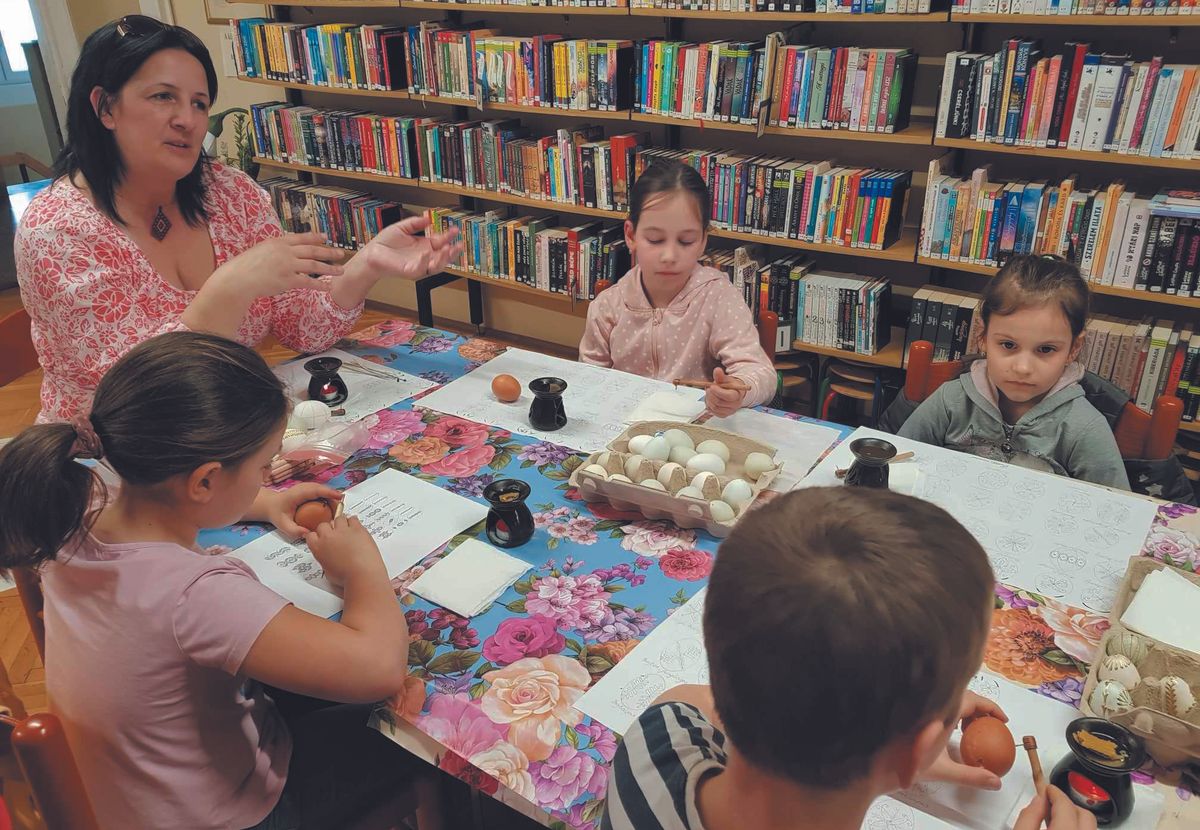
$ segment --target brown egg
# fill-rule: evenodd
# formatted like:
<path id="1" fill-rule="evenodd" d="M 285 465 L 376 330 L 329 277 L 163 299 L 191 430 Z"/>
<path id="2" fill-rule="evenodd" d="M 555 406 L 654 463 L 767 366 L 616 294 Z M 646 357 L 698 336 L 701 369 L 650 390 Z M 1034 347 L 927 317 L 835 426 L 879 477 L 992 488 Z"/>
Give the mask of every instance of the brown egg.
<path id="1" fill-rule="evenodd" d="M 964 729 L 960 745 L 960 752 L 964 763 L 970 766 L 983 767 L 998 776 L 1003 776 L 1011 769 L 1015 761 L 1016 751 L 1015 741 L 1011 732 L 1003 722 L 996 718 L 988 716 L 983 716 L 970 721 Z"/>
<path id="2" fill-rule="evenodd" d="M 521 386 L 518 380 L 513 376 L 506 374 L 499 374 L 493 380 L 491 386 L 493 392 L 497 399 L 505 403 L 513 402 L 519 399 L 521 394 Z"/>
<path id="3" fill-rule="evenodd" d="M 294 515 L 295 522 L 310 531 L 316 531 L 319 525 L 325 522 L 331 522 L 334 517 L 334 508 L 327 499 L 317 499 L 302 503 L 297 509 Z"/>

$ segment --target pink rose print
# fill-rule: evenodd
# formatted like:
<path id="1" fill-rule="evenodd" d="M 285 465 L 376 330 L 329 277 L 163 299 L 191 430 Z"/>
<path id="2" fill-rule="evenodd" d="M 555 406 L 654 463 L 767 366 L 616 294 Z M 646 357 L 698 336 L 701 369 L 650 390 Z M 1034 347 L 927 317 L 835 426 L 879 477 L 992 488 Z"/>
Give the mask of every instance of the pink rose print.
<path id="1" fill-rule="evenodd" d="M 554 620 L 563 628 L 577 629 L 586 624 L 594 626 L 604 620 L 607 612 L 610 595 L 599 578 L 593 574 L 578 576 L 547 576 L 536 581 L 531 592 L 526 596 L 526 612 L 532 615 L 542 615 Z"/>
<path id="2" fill-rule="evenodd" d="M 1104 616 L 1092 613 L 1052 600 L 1047 599 L 1047 604 L 1035 610 L 1054 632 L 1054 642 L 1065 653 L 1084 663 L 1090 662 L 1093 658 L 1100 640 L 1109 627 L 1109 622 Z"/>
<path id="3" fill-rule="evenodd" d="M 502 669 L 486 673 L 482 678 L 490 684 L 480 701 L 482 710 L 493 722 L 509 724 L 508 740 L 531 761 L 542 761 L 550 757 L 562 733 L 563 725 L 575 726 L 584 716 L 573 706 L 590 684 L 590 675 L 579 662 L 559 655 L 551 655 L 543 658 L 524 658 Z"/>
<path id="4" fill-rule="evenodd" d="M 670 550 L 682 548 L 693 548 L 697 537 L 694 531 L 678 528 L 666 522 L 650 521 L 641 521 L 626 525 L 621 528 L 625 535 L 621 543 L 622 547 L 635 553 L 650 557 L 660 556 Z"/>
<path id="5" fill-rule="evenodd" d="M 370 440 L 363 446 L 367 449 L 385 449 L 402 442 L 415 435 L 423 432 L 425 425 L 420 415 L 412 410 L 384 410 L 368 417 L 366 421 L 370 434 Z"/>
<path id="6" fill-rule="evenodd" d="M 668 578 L 686 581 L 695 581 L 707 578 L 711 572 L 714 559 L 713 554 L 697 549 L 677 549 L 669 551 L 659 558 L 658 563 L 663 572 Z"/>
<path id="7" fill-rule="evenodd" d="M 461 447 L 472 448 L 482 446 L 488 439 L 488 426 L 452 416 L 445 415 L 426 427 L 425 435 L 440 438 L 452 447 Z"/>
<path id="8" fill-rule="evenodd" d="M 597 797 L 603 795 L 607 786 L 607 771 L 587 754 L 568 746 L 561 746 L 556 748 L 544 762 L 534 765 L 531 771 L 538 804 L 549 809 L 565 809 L 587 792 Z"/>
<path id="9" fill-rule="evenodd" d="M 489 445 L 483 445 L 461 450 L 450 454 L 439 460 L 421 467 L 422 472 L 436 476 L 454 478 L 460 478 L 476 474 L 494 458 L 495 448 Z"/>
<path id="10" fill-rule="evenodd" d="M 407 344 L 411 341 L 414 335 L 415 324 L 407 321 L 397 320 L 383 323 L 364 329 L 354 336 L 362 343 L 383 348 L 388 348 Z"/>
<path id="11" fill-rule="evenodd" d="M 565 638 L 556 629 L 554 621 L 545 617 L 535 615 L 525 618 L 508 618 L 501 622 L 496 632 L 483 643 L 483 656 L 496 665 L 507 665 L 526 657 L 542 657 L 561 652 L 565 645 Z"/>
<path id="12" fill-rule="evenodd" d="M 458 755 L 468 758 L 486 750 L 505 737 L 505 728 L 493 722 L 483 711 L 478 701 L 473 701 L 467 693 L 449 695 L 439 694 L 429 698 L 428 713 L 419 717 L 417 723 L 424 732 Z"/>
<path id="13" fill-rule="evenodd" d="M 489 749 L 475 755 L 469 759 L 472 764 L 484 772 L 498 779 L 500 783 L 519 796 L 531 801 L 536 794 L 528 767 L 529 761 L 521 750 L 506 742 L 498 742 Z"/>
<path id="14" fill-rule="evenodd" d="M 1200 569 L 1200 540 L 1186 532 L 1155 524 L 1151 530 L 1143 546 L 1142 554 L 1178 567 L 1195 570 Z"/>

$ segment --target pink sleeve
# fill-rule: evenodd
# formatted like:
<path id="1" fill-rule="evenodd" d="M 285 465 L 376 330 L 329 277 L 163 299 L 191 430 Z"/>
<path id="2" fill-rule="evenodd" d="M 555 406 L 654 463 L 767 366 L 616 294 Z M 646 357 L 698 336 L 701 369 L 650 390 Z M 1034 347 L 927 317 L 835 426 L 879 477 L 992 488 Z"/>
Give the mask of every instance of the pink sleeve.
<path id="1" fill-rule="evenodd" d="M 172 622 L 176 641 L 184 655 L 200 666 L 220 670 L 232 675 L 238 674 L 248 652 L 267 625 L 290 602 L 260 583 L 248 566 L 236 559 L 214 555 L 210 565 L 185 588 L 175 608 Z"/>
<path id="2" fill-rule="evenodd" d="M 585 329 L 579 348 L 579 362 L 610 368 L 613 366 L 610 338 L 616 322 L 613 300 L 616 296 L 616 287 L 610 287 L 591 303 L 588 310 Z"/>
<path id="3" fill-rule="evenodd" d="M 302 353 L 314 353 L 328 349 L 349 332 L 360 316 L 364 307 L 362 303 L 350 309 L 342 308 L 323 291 L 298 289 L 273 297 L 271 305 L 271 332 L 286 346 Z M 269 194 L 247 176 L 237 178 L 235 186 L 243 191 L 242 196 L 247 206 L 246 226 L 248 238 L 240 250 L 245 250 L 256 244 L 282 235 L 283 231 Z"/>
<path id="4" fill-rule="evenodd" d="M 715 308 L 711 316 L 710 349 L 717 362 L 725 372 L 746 382 L 750 387 L 743 406 L 750 407 L 768 403 L 775 395 L 778 381 L 777 374 L 771 361 L 762 349 L 750 309 L 730 283 L 718 283 L 722 289 L 711 298 Z"/>

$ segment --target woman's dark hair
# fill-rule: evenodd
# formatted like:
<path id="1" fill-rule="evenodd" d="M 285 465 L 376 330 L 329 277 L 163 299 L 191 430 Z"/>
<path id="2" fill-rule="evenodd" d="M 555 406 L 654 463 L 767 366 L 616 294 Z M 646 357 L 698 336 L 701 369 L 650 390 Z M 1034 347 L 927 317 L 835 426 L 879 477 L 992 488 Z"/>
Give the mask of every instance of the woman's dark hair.
<path id="1" fill-rule="evenodd" d="M 131 15 L 98 28 L 86 39 L 72 76 L 67 105 L 67 140 L 55 164 L 55 177 L 70 177 L 79 171 L 84 176 L 98 206 L 113 220 L 124 223 L 115 207 L 115 189 L 124 177 L 125 167 L 112 132 L 103 125 L 90 100 L 93 88 L 100 87 L 103 91 L 100 107 L 104 109 L 148 58 L 164 49 L 181 49 L 199 60 L 206 74 L 210 104 L 215 103 L 218 85 L 216 72 L 208 51 L 200 39 L 188 30 L 139 15 Z M 202 149 L 192 172 L 176 183 L 176 197 L 182 217 L 193 227 L 206 218 L 204 169 L 209 160 Z"/>
<path id="2" fill-rule="evenodd" d="M 90 420 L 103 457 L 127 486 L 155 485 L 214 461 L 232 468 L 262 447 L 287 414 L 289 405 L 281 382 L 254 350 L 219 336 L 190 332 L 173 332 L 155 337 L 133 348 L 110 368 L 96 388 Z M 99 478 L 91 469 L 74 461 L 77 429 L 69 422 L 29 426 L 0 452 L 0 569 L 37 565 L 51 559 L 94 519 L 94 509 L 106 496 Z"/>
<path id="3" fill-rule="evenodd" d="M 711 217 L 711 198 L 705 181 L 693 167 L 676 161 L 667 160 L 653 163 L 635 182 L 631 192 L 629 219 L 636 229 L 642 212 L 656 197 L 677 192 L 683 192 L 691 196 L 695 202 L 703 230 L 707 232 Z"/>
<path id="4" fill-rule="evenodd" d="M 987 284 L 981 295 L 980 311 L 984 326 L 988 324 L 992 315 L 1006 316 L 1019 310 L 1057 302 L 1070 325 L 1073 337 L 1078 337 L 1084 330 L 1089 312 L 1090 292 L 1077 267 L 1071 262 L 1060 257 L 1047 255 L 1019 255 L 1011 258 Z"/>

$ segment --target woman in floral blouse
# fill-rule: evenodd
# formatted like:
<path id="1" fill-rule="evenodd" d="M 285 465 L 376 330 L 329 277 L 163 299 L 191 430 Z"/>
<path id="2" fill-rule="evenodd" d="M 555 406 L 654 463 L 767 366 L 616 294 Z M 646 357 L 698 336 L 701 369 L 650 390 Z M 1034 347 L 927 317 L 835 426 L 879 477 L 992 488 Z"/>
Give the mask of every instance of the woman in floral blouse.
<path id="1" fill-rule="evenodd" d="M 163 332 L 186 329 L 211 331 L 253 346 L 272 333 L 285 345 L 304 353 L 325 350 L 347 332 L 360 315 L 367 292 L 383 276 L 419 278 L 438 271 L 457 253 L 453 234 L 415 236 L 429 223 L 415 216 L 388 227 L 343 265 L 341 251 L 325 246 L 322 234 L 283 234 L 269 197 L 248 175 L 210 159 L 201 151 L 209 112 L 217 93 L 217 76 L 207 49 L 190 31 L 133 14 L 97 30 L 86 41 L 72 79 L 68 105 L 68 141 L 57 163 L 57 180 L 28 207 L 14 243 L 22 299 L 33 320 L 33 338 L 44 373 L 39 421 L 67 419 L 89 409 L 94 388 L 109 366 L 134 345 Z"/>

